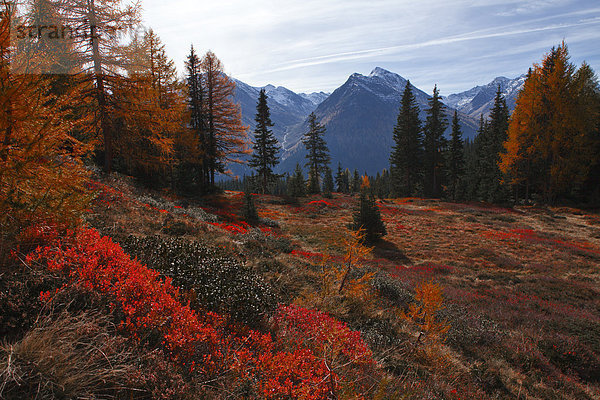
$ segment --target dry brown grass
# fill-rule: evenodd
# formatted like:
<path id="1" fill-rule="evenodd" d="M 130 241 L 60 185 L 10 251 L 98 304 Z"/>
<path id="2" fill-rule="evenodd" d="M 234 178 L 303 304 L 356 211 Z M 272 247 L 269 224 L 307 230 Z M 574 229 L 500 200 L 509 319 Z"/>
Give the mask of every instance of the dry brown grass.
<path id="1" fill-rule="evenodd" d="M 128 348 L 124 339 L 114 334 L 114 328 L 105 316 L 92 313 L 73 315 L 67 312 L 45 316 L 18 342 L 0 346 L 0 399 L 53 399 L 57 398 L 74 399 L 104 399 L 127 398 L 137 392 L 129 380 L 134 371 L 137 358 Z"/>

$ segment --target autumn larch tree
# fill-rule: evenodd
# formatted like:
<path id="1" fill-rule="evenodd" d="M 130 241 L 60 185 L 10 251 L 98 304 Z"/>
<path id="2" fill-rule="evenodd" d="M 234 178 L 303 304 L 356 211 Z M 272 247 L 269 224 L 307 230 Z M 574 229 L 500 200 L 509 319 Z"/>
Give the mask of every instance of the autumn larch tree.
<path id="1" fill-rule="evenodd" d="M 448 190 L 449 197 L 453 200 L 456 200 L 461 179 L 462 179 L 464 171 L 464 144 L 462 138 L 462 134 L 459 123 L 458 112 L 455 110 L 452 122 L 452 128 L 451 139 L 449 145 L 447 159 L 447 168 Z"/>
<path id="2" fill-rule="evenodd" d="M 313 111 L 308 117 L 309 129 L 302 138 L 302 141 L 307 150 L 307 154 L 306 157 L 308 161 L 305 165 L 309 167 L 309 176 L 309 182 L 313 182 L 313 183 L 309 185 L 311 193 L 319 193 L 318 183 L 321 175 L 325 168 L 330 162 L 329 150 L 323 137 L 326 131 L 325 127 L 317 121 L 317 118 Z M 318 185 L 314 184 L 315 179 Z M 312 176 L 313 181 L 310 180 Z"/>
<path id="3" fill-rule="evenodd" d="M 0 10 L 0 265 L 22 233 L 39 223 L 53 223 L 76 224 L 86 208 L 90 199 L 85 186 L 89 174 L 83 166 L 82 158 L 90 148 L 70 135 L 71 124 L 66 115 L 63 102 L 68 100 L 52 94 L 50 81 L 38 73 L 40 65 L 50 62 L 34 48 L 26 51 L 26 59 L 20 58 L 24 53 L 17 53 L 10 41 L 10 30 L 17 17 L 17 9 L 14 3 L 9 4 L 5 2 Z"/>
<path id="4" fill-rule="evenodd" d="M 239 156 L 250 153 L 247 149 L 248 143 L 248 127 L 242 124 L 240 106 L 234 100 L 235 82 L 228 77 L 223 71 L 223 65 L 213 52 L 208 51 L 202 59 L 201 64 L 205 85 L 204 107 L 206 124 L 207 140 L 204 160 L 208 168 L 209 176 L 209 190 L 215 187 L 215 172 L 226 173 L 226 167 L 228 163 L 241 163 Z"/>
<path id="5" fill-rule="evenodd" d="M 254 131 L 253 153 L 248 165 L 255 169 L 258 175 L 259 183 L 263 194 L 267 193 L 269 184 L 274 178 L 273 169 L 279 162 L 277 155 L 280 149 L 278 142 L 270 128 L 273 124 L 270 117 L 270 111 L 267 102 L 267 96 L 265 90 L 261 89 L 258 99 L 256 117 L 255 115 L 256 127 Z"/>
<path id="6" fill-rule="evenodd" d="M 154 185 L 164 184 L 173 179 L 172 172 L 174 157 L 174 143 L 182 129 L 182 119 L 184 104 L 174 64 L 167 56 L 159 37 L 150 29 L 141 39 L 135 38 L 129 48 L 127 71 L 127 85 L 116 88 L 114 92 L 116 117 L 118 128 L 115 137 L 116 148 L 115 155 L 124 161 L 130 173 L 144 180 L 147 184 Z"/>
<path id="7" fill-rule="evenodd" d="M 104 156 L 104 172 L 111 172 L 113 159 L 113 134 L 109 98 L 115 86 L 120 82 L 119 75 L 119 69 L 123 67 L 122 62 L 121 40 L 122 34 L 138 25 L 140 20 L 141 3 L 124 4 L 123 0 L 73 0 L 69 1 L 55 1 L 56 8 L 66 26 L 74 28 L 78 31 L 74 36 L 75 51 L 80 58 L 80 64 L 84 69 L 85 75 L 91 79 L 95 98 L 99 132 L 102 136 Z M 82 90 L 82 94 L 87 94 L 88 90 Z"/>
<path id="8" fill-rule="evenodd" d="M 443 171 L 444 166 L 443 153 L 447 145 L 447 141 L 444 136 L 447 123 L 444 113 L 445 106 L 442 102 L 436 85 L 433 91 L 433 95 L 429 101 L 429 107 L 426 111 L 427 115 L 424 130 L 424 165 L 425 181 L 424 186 L 425 192 L 428 196 L 437 197 L 441 196 L 442 184 L 444 176 Z"/>
<path id="9" fill-rule="evenodd" d="M 393 134 L 394 145 L 390 156 L 390 160 L 392 180 L 392 190 L 395 196 L 407 196 L 414 195 L 421 183 L 422 175 L 423 138 L 422 135 L 421 122 L 419 118 L 419 109 L 410 85 L 410 81 L 407 81 L 401 100 L 401 104 Z"/>
<path id="10" fill-rule="evenodd" d="M 510 175 L 510 182 L 514 185 L 523 185 L 539 195 L 546 203 L 552 203 L 560 196 L 569 196 L 580 190 L 598 156 L 596 152 L 598 140 L 598 116 L 600 100 L 598 82 L 593 72 L 585 63 L 578 71 L 570 61 L 567 47 L 564 42 L 547 54 L 540 65 L 534 65 L 517 100 L 517 104 L 508 129 L 508 138 L 505 143 L 506 153 L 502 155 L 501 170 Z"/>

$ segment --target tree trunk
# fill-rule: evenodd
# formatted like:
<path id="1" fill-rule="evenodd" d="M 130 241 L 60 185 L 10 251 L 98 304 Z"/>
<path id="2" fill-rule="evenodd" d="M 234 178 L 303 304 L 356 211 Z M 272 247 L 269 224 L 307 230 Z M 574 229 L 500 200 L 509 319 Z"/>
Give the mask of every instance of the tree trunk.
<path id="1" fill-rule="evenodd" d="M 0 159 L 5 162 L 8 158 L 9 146 L 12 139 L 12 129 L 13 125 L 12 116 L 12 101 L 9 96 L 8 100 L 7 109 L 7 126 L 4 133 L 3 144 L 3 150 L 0 155 Z M 7 61 L 7 64 L 0 67 L 6 68 L 6 80 L 1 86 L 5 86 L 4 90 L 8 90 L 10 86 L 11 77 L 10 70 L 10 66 Z M 5 14 L 8 21 L 7 21 L 9 33 L 10 35 L 10 28 L 12 23 L 11 19 L 12 11 L 5 2 Z M 10 52 L 10 50 L 4 47 L 0 47 L 0 61 L 4 59 L 6 54 Z"/>
<path id="2" fill-rule="evenodd" d="M 104 145 L 104 171 L 109 174 L 112 170 L 113 147 L 111 127 L 108 118 L 104 80 L 102 68 L 102 61 L 99 46 L 99 39 L 97 31 L 97 20 L 95 11 L 94 0 L 91 0 L 89 12 L 90 29 L 92 48 L 92 57 L 94 72 L 96 83 L 96 93 L 99 107 L 100 125 L 103 137 Z"/>
<path id="3" fill-rule="evenodd" d="M 338 293 L 341 293 L 349 275 L 352 265 L 350 261 L 347 266 L 347 269 L 341 282 L 338 291 Z"/>

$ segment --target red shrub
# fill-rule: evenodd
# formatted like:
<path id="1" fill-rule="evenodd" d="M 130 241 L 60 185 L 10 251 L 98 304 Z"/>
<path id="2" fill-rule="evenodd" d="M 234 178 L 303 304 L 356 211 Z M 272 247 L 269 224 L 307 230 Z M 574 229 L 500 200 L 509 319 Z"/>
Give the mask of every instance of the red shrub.
<path id="1" fill-rule="evenodd" d="M 139 340 L 149 336 L 160 337 L 162 345 L 171 358 L 190 370 L 213 376 L 227 374 L 235 381 L 241 380 L 253 382 L 256 389 L 266 398 L 278 398 L 287 397 L 309 399 L 323 399 L 334 393 L 353 393 L 354 398 L 360 398 L 366 389 L 362 385 L 374 366 L 370 351 L 360 337 L 360 333 L 352 331 L 344 324 L 322 313 L 292 306 L 281 306 L 274 321 L 279 341 L 273 342 L 270 336 L 240 328 L 236 334 L 228 330 L 223 317 L 212 313 L 199 315 L 188 306 L 181 304 L 178 289 L 174 287 L 169 279 L 162 280 L 157 272 L 130 258 L 120 246 L 107 237 L 101 237 L 96 230 L 82 229 L 28 255 L 26 261 L 30 263 L 44 261 L 50 270 L 63 272 L 69 277 L 70 285 L 80 285 L 110 297 L 123 316 L 120 328 Z M 40 294 L 41 301 L 51 301 L 55 293 L 49 292 Z"/>
<path id="2" fill-rule="evenodd" d="M 306 347 L 321 365 L 321 369 L 313 370 L 313 372 L 321 371 L 320 375 L 327 383 L 330 394 L 351 393 L 354 397 L 364 393 L 364 385 L 373 372 L 374 363 L 371 352 L 362 339 L 359 332 L 350 330 L 347 325 L 329 316 L 328 314 L 291 305 L 287 306 L 281 305 L 274 320 L 279 343 L 289 348 L 294 349 Z M 323 378 L 323 371 L 328 372 Z"/>
<path id="3" fill-rule="evenodd" d="M 45 260 L 50 270 L 63 272 L 70 277 L 71 282 L 113 297 L 121 308 L 125 317 L 120 327 L 136 338 L 141 338 L 153 331 L 160 333 L 165 349 L 176 359 L 186 363 L 199 356 L 203 360 L 202 367 L 205 372 L 214 372 L 228 352 L 227 345 L 222 336 L 223 318 L 208 312 L 202 319 L 190 307 L 180 304 L 178 289 L 174 287 L 169 279 L 162 281 L 159 277 L 159 273 L 144 266 L 132 259 L 116 244 L 109 237 L 101 237 L 97 231 L 89 229 L 81 229 L 71 237 L 58 242 L 55 246 L 40 248 L 26 257 L 28 262 Z"/>

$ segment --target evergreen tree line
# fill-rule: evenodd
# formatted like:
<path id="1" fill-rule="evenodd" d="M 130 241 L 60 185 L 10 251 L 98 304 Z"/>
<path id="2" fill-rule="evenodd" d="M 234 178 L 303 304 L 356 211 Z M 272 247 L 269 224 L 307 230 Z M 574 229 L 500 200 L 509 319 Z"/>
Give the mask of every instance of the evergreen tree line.
<path id="1" fill-rule="evenodd" d="M 445 138 L 444 133 L 448 125 L 445 115 L 445 106 L 441 101 L 437 87 L 435 87 L 426 112 L 426 120 L 422 122 L 419 116 L 419 109 L 410 84 L 408 81 L 402 96 L 400 109 L 393 135 L 394 144 L 390 158 L 390 172 L 389 183 L 382 178 L 375 178 L 374 185 L 383 196 L 411 196 L 442 197 L 454 200 L 475 200 L 497 202 L 506 200 L 501 188 L 501 176 L 498 163 L 507 134 L 509 112 L 499 86 L 496 94 L 493 108 L 488 120 L 484 121 L 482 116 L 479 132 L 473 143 L 463 141 L 458 114 L 455 110 L 451 123 L 451 134 L 449 139 Z"/>
<path id="2" fill-rule="evenodd" d="M 511 116 L 499 86 L 488 120 L 481 117 L 477 135 L 472 141 L 463 140 L 457 112 L 452 118 L 450 139 L 444 138 L 443 133 L 448 125 L 436 86 L 426 112 L 426 119 L 423 123 L 419 117 L 419 110 L 409 82 L 404 90 L 393 137 L 395 142 L 390 158 L 390 173 L 371 178 L 373 190 L 380 197 L 414 196 L 439 197 L 461 201 L 481 201 L 493 203 L 516 203 L 525 202 L 552 203 L 557 201 L 598 202 L 600 198 L 600 94 L 597 76 L 585 62 L 578 70 L 570 61 L 566 45 L 563 43 L 546 54 L 541 65 L 536 65 L 529 71 L 524 86 L 517 99 L 515 110 Z"/>
<path id="3" fill-rule="evenodd" d="M 542 202 L 549 203 L 559 200 L 600 201 L 600 91 L 596 75 L 585 62 L 579 69 L 570 63 L 567 49 L 564 42 L 544 57 L 541 65 L 536 65 L 530 70 L 511 117 L 500 87 L 496 93 L 493 106 L 487 119 L 480 117 L 479 129 L 474 140 L 463 140 L 458 113 L 455 111 L 450 122 L 451 132 L 449 139 L 443 135 L 448 125 L 445 107 L 435 86 L 427 108 L 425 121 L 421 121 L 418 106 L 409 81 L 405 86 L 393 134 L 394 144 L 390 158 L 390 168 L 369 178 L 369 192 L 380 198 L 406 196 L 445 198 L 454 201 L 480 201 L 494 203 Z M 329 152 L 324 138 L 325 128 L 318 123 L 314 113 L 309 116 L 309 130 L 302 139 L 307 151 L 308 177 L 304 177 L 303 169 L 299 164 L 291 175 L 277 176 L 266 165 L 274 166 L 278 163 L 276 141 L 269 130 L 261 127 L 271 126 L 265 97 L 257 106 L 257 126 L 253 162 L 262 183 L 252 190 L 265 192 L 267 179 L 274 179 L 278 186 L 271 189 L 272 193 L 284 193 L 296 197 L 322 192 L 327 197 L 334 191 L 341 193 L 360 193 L 361 179 L 358 171 L 351 172 L 339 163 L 334 177 L 329 166 Z M 271 145 L 270 150 L 261 150 L 260 143 Z"/>

